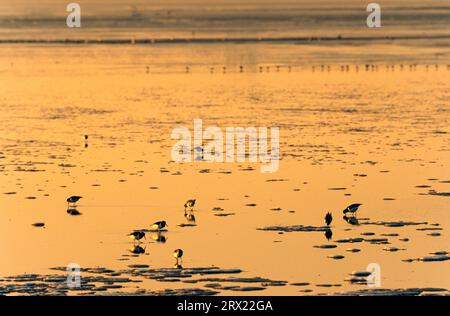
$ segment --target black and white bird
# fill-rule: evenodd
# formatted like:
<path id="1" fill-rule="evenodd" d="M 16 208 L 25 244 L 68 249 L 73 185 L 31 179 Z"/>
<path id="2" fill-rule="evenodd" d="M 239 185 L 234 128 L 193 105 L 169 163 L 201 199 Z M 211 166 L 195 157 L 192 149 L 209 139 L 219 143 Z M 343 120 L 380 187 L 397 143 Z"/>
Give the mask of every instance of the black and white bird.
<path id="1" fill-rule="evenodd" d="M 181 249 L 176 249 L 175 251 L 174 249 L 173 255 L 174 257 L 177 261 L 178 264 L 178 260 L 182 260 L 183 252 L 183 250 Z"/>
<path id="2" fill-rule="evenodd" d="M 350 213 L 354 215 L 355 215 L 358 209 L 362 204 L 357 203 L 349 205 L 345 210 L 344 208 L 343 212 L 346 216 L 348 214 L 346 213 Z"/>
<path id="3" fill-rule="evenodd" d="M 325 217 L 325 221 L 327 226 L 329 226 L 331 223 L 333 219 L 332 214 L 329 212 L 328 211 Z"/>
<path id="4" fill-rule="evenodd" d="M 155 230 L 159 231 L 168 227 L 168 226 L 166 222 L 167 221 L 158 221 L 154 223 L 151 226 L 152 230 Z"/>
<path id="5" fill-rule="evenodd" d="M 82 197 L 80 196 L 72 196 L 68 198 L 66 199 L 68 200 L 66 200 L 68 204 L 69 207 L 70 205 L 71 203 L 73 207 L 74 205 L 75 207 L 75 203 L 79 201 Z"/>
<path id="6" fill-rule="evenodd" d="M 140 231 L 137 231 L 133 232 L 128 235 L 130 239 L 132 239 L 134 241 L 139 241 L 143 238 L 146 239 L 145 234 L 145 232 Z"/>
<path id="7" fill-rule="evenodd" d="M 184 205 L 185 211 L 186 213 L 186 209 L 189 208 L 190 210 L 194 210 L 193 209 L 195 205 L 196 201 L 195 199 L 192 199 L 188 200 Z"/>

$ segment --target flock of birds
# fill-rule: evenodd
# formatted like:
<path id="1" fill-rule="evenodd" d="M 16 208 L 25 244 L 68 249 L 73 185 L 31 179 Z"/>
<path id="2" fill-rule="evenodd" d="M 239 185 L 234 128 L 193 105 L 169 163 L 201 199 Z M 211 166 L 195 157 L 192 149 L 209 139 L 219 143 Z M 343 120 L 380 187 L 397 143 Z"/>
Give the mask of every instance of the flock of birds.
<path id="1" fill-rule="evenodd" d="M 359 208 L 362 204 L 358 203 L 354 203 L 345 208 L 342 212 L 344 213 L 343 219 L 347 222 L 352 225 L 356 225 L 358 224 L 358 220 L 356 216 L 356 214 Z M 325 222 L 327 227 L 328 227 L 326 231 L 325 232 L 325 236 L 328 241 L 332 238 L 332 230 L 330 229 L 330 225 L 333 219 L 332 213 L 328 212 L 325 216 Z"/>
<path id="2" fill-rule="evenodd" d="M 401 64 L 397 65 L 385 65 L 385 71 L 394 71 L 397 69 L 403 71 L 409 69 L 409 71 L 416 71 L 419 64 L 409 64 L 407 65 Z M 270 72 L 272 68 L 277 72 L 284 68 L 289 72 L 292 72 L 293 67 L 289 65 L 285 66 L 277 65 L 272 67 L 268 66 L 258 66 L 259 72 Z M 375 64 L 365 64 L 363 65 L 354 65 L 354 69 L 357 73 L 361 70 L 370 71 L 377 71 L 383 66 Z M 310 67 L 313 72 L 317 71 L 326 72 L 324 71 L 330 72 L 333 66 L 321 64 L 323 65 L 314 65 Z M 425 70 L 428 71 L 434 68 L 434 70 L 439 71 L 439 65 L 435 64 L 431 65 L 427 64 L 423 66 L 425 66 Z M 351 66 L 347 64 L 343 65 L 340 65 L 339 68 L 341 72 L 347 72 L 351 70 Z M 223 74 L 227 73 L 228 68 L 226 66 L 218 67 Z M 191 67 L 186 65 L 185 70 L 186 74 L 191 72 Z M 240 65 L 238 69 L 240 73 L 244 73 L 244 66 Z M 210 67 L 209 69 L 211 74 L 216 72 L 216 67 Z M 146 69 L 147 74 L 151 71 L 148 65 Z M 450 71 L 450 64 L 446 65 L 446 69 Z"/>
<path id="3" fill-rule="evenodd" d="M 145 249 L 144 249 L 135 243 L 141 243 L 143 239 L 146 240 L 146 235 L 144 231 L 140 230 L 136 230 L 127 235 L 129 238 L 133 240 L 133 244 L 134 246 L 132 252 L 136 254 L 141 254 L 145 252 Z M 195 220 L 193 213 L 194 208 L 196 201 L 195 199 L 189 199 L 184 205 L 184 210 L 185 216 L 189 221 Z M 83 197 L 80 196 L 72 196 L 67 198 L 68 208 L 67 212 L 72 215 L 76 215 L 72 212 L 78 212 L 75 207 L 77 202 Z M 151 230 L 159 233 L 162 231 L 167 231 L 168 225 L 166 221 L 162 220 L 154 223 L 150 226 Z M 184 253 L 182 249 L 175 249 L 173 252 L 173 256 L 176 260 L 175 267 L 178 268 L 182 268 L 182 258 Z"/>
<path id="4" fill-rule="evenodd" d="M 344 215 L 343 219 L 347 222 L 353 225 L 358 225 L 356 214 L 359 208 L 363 204 L 355 203 L 348 206 L 342 211 Z M 141 243 L 144 238 L 146 241 L 146 235 L 144 231 L 136 230 L 127 235 L 134 242 L 133 253 L 140 254 L 145 252 L 145 249 L 135 244 L 136 242 Z M 184 215 L 188 221 L 196 221 L 193 212 L 196 201 L 195 199 L 189 199 L 184 205 Z M 332 238 L 332 231 L 330 228 L 333 218 L 332 213 L 327 212 L 324 219 L 327 227 L 328 227 L 324 234 L 328 241 Z M 165 220 L 155 222 L 151 226 L 151 230 L 159 233 L 162 231 L 167 231 L 168 225 Z M 83 197 L 80 196 L 72 196 L 67 198 L 68 208 L 68 213 L 73 214 L 69 211 L 76 211 L 75 207 L 77 202 Z M 182 258 L 184 253 L 182 249 L 175 249 L 173 252 L 173 256 L 176 260 L 175 267 L 181 268 Z"/>

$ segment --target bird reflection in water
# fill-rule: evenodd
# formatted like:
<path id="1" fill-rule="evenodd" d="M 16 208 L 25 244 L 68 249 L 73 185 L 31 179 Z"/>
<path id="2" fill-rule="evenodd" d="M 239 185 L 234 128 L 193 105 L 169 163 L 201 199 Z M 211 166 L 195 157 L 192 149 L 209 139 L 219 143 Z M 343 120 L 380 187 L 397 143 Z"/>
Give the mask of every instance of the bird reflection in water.
<path id="1" fill-rule="evenodd" d="M 185 210 L 184 215 L 184 216 L 189 223 L 194 223 L 196 222 L 196 218 L 194 214 L 194 211 L 192 210 Z"/>
<path id="2" fill-rule="evenodd" d="M 70 215 L 75 216 L 83 214 L 77 210 L 77 209 L 69 207 L 67 210 L 67 213 Z"/>
<path id="3" fill-rule="evenodd" d="M 359 225 L 359 223 L 358 219 L 354 216 L 348 216 L 344 215 L 343 218 L 346 222 L 352 225 Z"/>
<path id="4" fill-rule="evenodd" d="M 128 251 L 134 254 L 144 254 L 146 251 L 144 246 L 144 248 L 138 245 L 136 245 L 132 247 L 126 250 L 128 250 Z"/>
<path id="5" fill-rule="evenodd" d="M 333 236 L 332 230 L 330 228 L 326 228 L 328 229 L 325 231 L 325 236 L 328 241 L 332 239 L 332 234 Z"/>
<path id="6" fill-rule="evenodd" d="M 177 269 L 183 269 L 183 266 L 179 263 L 178 262 L 174 264 L 174 268 Z"/>
<path id="7" fill-rule="evenodd" d="M 152 235 L 151 234 L 151 239 L 159 243 L 165 243 L 167 241 L 167 237 L 161 232 L 157 232 L 159 233 L 156 233 Z"/>

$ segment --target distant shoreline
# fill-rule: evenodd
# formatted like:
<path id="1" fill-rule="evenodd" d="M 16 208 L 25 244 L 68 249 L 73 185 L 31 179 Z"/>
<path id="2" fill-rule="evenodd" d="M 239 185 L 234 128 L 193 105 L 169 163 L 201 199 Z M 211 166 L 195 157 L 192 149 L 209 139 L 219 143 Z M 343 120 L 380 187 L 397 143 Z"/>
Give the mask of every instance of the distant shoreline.
<path id="1" fill-rule="evenodd" d="M 112 44 L 176 44 L 203 44 L 226 43 L 310 43 L 333 42 L 351 42 L 374 41 L 418 40 L 450 39 L 450 34 L 446 35 L 435 35 L 425 36 L 421 35 L 401 36 L 345 36 L 319 37 L 315 36 L 307 37 L 269 37 L 265 38 L 247 37 L 223 38 L 142 38 L 135 39 L 131 38 L 120 38 L 114 39 L 112 38 L 98 39 L 89 38 L 85 39 L 77 38 L 71 39 L 67 38 L 61 39 L 10 39 L 0 39 L 0 44 Z"/>

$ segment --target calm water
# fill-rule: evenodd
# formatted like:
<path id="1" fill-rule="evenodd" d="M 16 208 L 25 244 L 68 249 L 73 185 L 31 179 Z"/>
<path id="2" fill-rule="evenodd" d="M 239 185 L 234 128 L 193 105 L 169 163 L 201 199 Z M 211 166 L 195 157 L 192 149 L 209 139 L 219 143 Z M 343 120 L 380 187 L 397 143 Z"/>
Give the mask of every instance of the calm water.
<path id="1" fill-rule="evenodd" d="M 219 294 L 286 294 L 290 295 L 344 293 L 369 287 L 346 282 L 352 271 L 364 271 L 370 262 L 381 265 L 381 288 L 394 289 L 435 287 L 450 289 L 448 261 L 428 262 L 404 260 L 421 258 L 440 251 L 448 251 L 449 161 L 450 80 L 448 39 L 423 40 L 297 44 L 291 43 L 128 45 L 50 45 L 0 44 L 0 173 L 0 238 L 2 253 L 0 278 L 27 273 L 42 275 L 59 273 L 49 268 L 75 263 L 84 268 L 107 267 L 140 282 L 124 282 L 122 289 L 111 289 L 107 292 L 123 291 L 202 288 L 216 288 Z M 171 161 L 172 129 L 181 125 L 193 130 L 193 119 L 202 118 L 204 126 L 280 127 L 280 170 L 274 174 L 260 174 L 258 163 L 176 163 Z M 174 268 L 173 249 L 184 249 L 183 268 L 216 267 L 223 269 L 241 269 L 240 273 L 192 276 L 168 281 L 131 272 L 129 265 L 149 265 L 147 269 Z M 203 7 L 216 24 L 202 35 L 218 35 L 223 26 L 232 35 L 231 16 L 238 20 L 236 10 L 263 17 L 272 5 L 244 6 L 220 4 Z M 156 234 L 148 233 L 144 254 L 132 255 L 129 250 L 134 244 L 125 236 L 135 229 L 148 229 L 151 223 L 165 219 L 169 225 L 165 243 Z M 90 36 L 97 32 L 105 38 L 144 34 L 132 27 L 111 29 L 110 22 L 90 18 L 95 27 L 80 30 L 76 37 Z M 173 6 L 172 15 L 188 17 L 166 22 L 181 38 L 185 23 L 202 33 L 203 22 L 193 23 L 196 12 L 191 6 Z M 298 35 L 309 33 L 292 27 L 306 18 L 283 19 L 271 11 L 267 29 Z M 27 38 L 36 28 L 16 28 L 31 21 L 1 21 L 3 38 Z M 284 232 L 286 226 L 301 225 L 322 228 L 327 210 L 333 213 L 332 239 L 327 241 L 323 231 Z M 429 23 L 430 34 L 445 33 L 440 17 L 449 11 L 443 5 L 419 12 L 436 15 L 436 27 Z M 359 225 L 351 225 L 342 218 L 342 210 L 351 203 L 363 203 L 358 213 Z M 41 6 L 37 20 L 44 25 L 41 33 L 66 38 L 69 31 L 53 32 L 50 18 L 44 19 Z M 185 218 L 183 203 L 196 197 L 195 226 Z M 68 215 L 66 197 L 73 195 L 83 196 L 77 208 L 81 216 Z M 139 12 L 145 16 L 168 10 L 171 5 L 138 5 Z M 259 19 L 246 19 L 251 26 L 246 36 L 264 33 Z M 305 11 L 304 7 L 287 2 L 280 5 L 280 15 L 297 12 L 285 7 Z M 415 32 L 404 18 L 405 27 L 383 30 L 383 34 Z M 355 29 L 343 22 L 329 34 L 351 34 Z M 22 10 L 28 20 L 34 11 L 17 3 L 4 15 Z M 115 2 L 109 9 L 94 6 L 105 17 L 112 8 L 130 6 Z M 236 281 L 228 278 L 266 278 L 271 280 Z M 156 32 L 153 24 L 141 21 L 145 30 Z M 306 10 L 318 20 L 323 10 Z M 349 238 L 363 238 L 357 243 L 343 242 Z M 45 222 L 45 228 L 33 227 L 32 223 Z M 255 286 L 254 291 L 242 291 L 245 286 Z M 365 63 L 377 66 L 366 72 Z M 394 228 L 400 221 L 409 225 Z M 282 281 L 283 286 L 275 286 L 273 281 Z M 337 247 L 323 250 L 323 244 Z M 82 136 L 89 135 L 87 146 Z M 378 244 L 373 239 L 388 239 Z"/>

